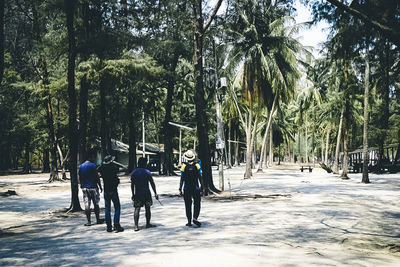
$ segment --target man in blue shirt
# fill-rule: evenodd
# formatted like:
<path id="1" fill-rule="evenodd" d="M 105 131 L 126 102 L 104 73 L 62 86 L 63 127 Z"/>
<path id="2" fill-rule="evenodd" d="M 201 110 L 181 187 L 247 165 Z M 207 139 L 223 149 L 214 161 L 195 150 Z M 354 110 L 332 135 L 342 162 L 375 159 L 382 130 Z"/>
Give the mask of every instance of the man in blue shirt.
<path id="1" fill-rule="evenodd" d="M 139 220 L 139 216 L 141 207 L 145 206 L 146 228 L 155 227 L 150 222 L 151 217 L 151 213 L 150 208 L 153 204 L 151 194 L 149 187 L 149 182 L 157 199 L 158 201 L 158 196 L 156 191 L 156 187 L 150 171 L 146 169 L 147 161 L 145 158 L 140 158 L 138 161 L 138 167 L 131 174 L 131 184 L 132 198 L 134 209 L 134 221 L 135 225 L 134 230 L 137 231 L 139 230 L 138 224 Z"/>
<path id="2" fill-rule="evenodd" d="M 85 226 L 91 226 L 91 213 L 90 206 L 92 201 L 94 205 L 94 210 L 96 217 L 96 223 L 100 224 L 104 222 L 99 218 L 100 209 L 99 206 L 100 196 L 98 187 L 102 191 L 100 180 L 98 174 L 96 165 L 89 160 L 87 160 L 82 164 L 80 165 L 78 174 L 83 195 L 83 198 L 85 206 L 85 211 L 87 219 Z"/>

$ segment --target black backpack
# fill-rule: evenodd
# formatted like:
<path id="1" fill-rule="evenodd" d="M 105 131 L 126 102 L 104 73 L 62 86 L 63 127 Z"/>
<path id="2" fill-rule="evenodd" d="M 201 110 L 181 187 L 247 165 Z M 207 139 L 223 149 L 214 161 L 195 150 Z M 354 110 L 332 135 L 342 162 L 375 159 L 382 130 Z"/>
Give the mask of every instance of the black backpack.
<path id="1" fill-rule="evenodd" d="M 196 164 L 190 165 L 192 164 L 187 164 L 185 167 L 184 174 L 184 178 L 186 185 L 187 188 L 195 188 L 197 185 L 198 187 L 198 180 L 199 172 L 196 166 Z"/>

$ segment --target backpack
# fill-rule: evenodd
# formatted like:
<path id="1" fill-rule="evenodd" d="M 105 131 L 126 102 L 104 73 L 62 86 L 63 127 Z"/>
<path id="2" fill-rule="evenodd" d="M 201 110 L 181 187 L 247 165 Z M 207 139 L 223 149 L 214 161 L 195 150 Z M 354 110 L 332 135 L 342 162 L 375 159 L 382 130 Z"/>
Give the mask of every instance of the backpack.
<path id="1" fill-rule="evenodd" d="M 192 164 L 187 164 L 185 167 L 183 176 L 185 181 L 185 187 L 188 188 L 196 188 L 196 185 L 198 188 L 198 180 L 199 172 L 196 166 L 196 164 L 190 165 Z"/>

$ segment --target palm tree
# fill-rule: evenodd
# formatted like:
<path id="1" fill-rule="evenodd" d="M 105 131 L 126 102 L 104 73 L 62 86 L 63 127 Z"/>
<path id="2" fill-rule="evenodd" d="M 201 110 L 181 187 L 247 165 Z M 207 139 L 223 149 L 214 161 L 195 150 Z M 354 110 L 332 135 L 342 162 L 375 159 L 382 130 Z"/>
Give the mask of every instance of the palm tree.
<path id="1" fill-rule="evenodd" d="M 242 121 L 246 134 L 247 145 L 246 156 L 246 169 L 245 178 L 251 178 L 251 157 L 259 116 L 258 114 L 263 106 L 268 107 L 271 121 L 273 109 L 278 101 L 285 101 L 293 96 L 296 81 L 299 77 L 296 64 L 297 60 L 296 54 L 300 49 L 299 43 L 291 36 L 295 29 L 291 27 L 285 27 L 288 20 L 289 9 L 279 2 L 265 1 L 246 1 L 236 0 L 234 4 L 236 16 L 230 26 L 231 40 L 229 57 L 230 62 L 228 67 L 232 72 L 240 68 L 242 95 L 246 100 L 248 108 L 246 119 Z"/>

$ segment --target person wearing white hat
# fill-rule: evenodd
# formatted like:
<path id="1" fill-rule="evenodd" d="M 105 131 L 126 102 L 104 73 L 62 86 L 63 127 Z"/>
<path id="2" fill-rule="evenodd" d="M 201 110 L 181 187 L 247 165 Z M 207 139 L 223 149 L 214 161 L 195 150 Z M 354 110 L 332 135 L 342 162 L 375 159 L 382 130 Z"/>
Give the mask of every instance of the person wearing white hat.
<path id="1" fill-rule="evenodd" d="M 203 186 L 202 179 L 202 173 L 201 168 L 199 164 L 195 162 L 195 153 L 191 150 L 187 150 L 184 154 L 187 163 L 182 164 L 181 171 L 181 177 L 179 187 L 179 194 L 184 196 L 185 208 L 187 220 L 186 226 L 192 226 L 192 222 L 200 228 L 201 224 L 198 220 L 198 217 L 200 213 L 201 201 L 200 190 Z M 192 200 L 194 205 L 193 212 L 193 219 L 192 216 Z M 199 188 L 199 181 L 201 186 Z M 183 187 L 183 193 L 181 192 Z"/>

